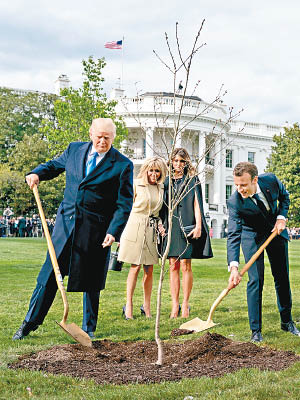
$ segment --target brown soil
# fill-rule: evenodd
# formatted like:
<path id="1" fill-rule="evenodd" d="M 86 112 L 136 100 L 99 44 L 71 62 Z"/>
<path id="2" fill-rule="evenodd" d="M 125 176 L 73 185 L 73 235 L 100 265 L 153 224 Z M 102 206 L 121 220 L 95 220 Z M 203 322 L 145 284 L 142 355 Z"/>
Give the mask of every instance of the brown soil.
<path id="1" fill-rule="evenodd" d="M 163 366 L 156 365 L 157 355 L 157 347 L 155 341 L 127 342 L 115 342 L 104 340 L 93 342 L 93 348 L 86 348 L 79 344 L 60 345 L 37 353 L 21 356 L 17 362 L 9 365 L 12 369 L 24 368 L 54 374 L 61 374 L 80 378 L 93 379 L 99 384 L 107 383 L 118 384 L 141 383 L 156 383 L 164 381 L 175 381 L 185 378 L 192 378 L 204 376 L 215 377 L 230 373 L 242 368 L 258 368 L 262 370 L 279 370 L 287 368 L 296 361 L 300 361 L 300 357 L 291 352 L 285 351 L 277 351 L 248 342 L 235 342 L 221 335 L 206 333 L 201 337 L 183 342 L 170 341 L 164 343 L 165 361 Z"/>

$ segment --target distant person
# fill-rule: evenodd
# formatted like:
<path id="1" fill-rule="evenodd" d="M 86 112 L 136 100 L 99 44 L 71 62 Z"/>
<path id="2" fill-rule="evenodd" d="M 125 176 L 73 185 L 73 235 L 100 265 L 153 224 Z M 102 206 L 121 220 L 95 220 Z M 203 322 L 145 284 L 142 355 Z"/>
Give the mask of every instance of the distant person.
<path id="1" fill-rule="evenodd" d="M 3 212 L 3 216 L 8 220 L 14 215 L 14 213 L 12 209 L 8 206 Z"/>
<path id="2" fill-rule="evenodd" d="M 281 329 L 300 337 L 300 332 L 296 327 L 291 314 L 292 300 L 289 277 L 288 242 L 289 237 L 286 228 L 286 220 L 290 203 L 289 194 L 277 177 L 269 172 L 258 176 L 257 166 L 249 162 L 241 162 L 235 166 L 233 173 L 234 181 L 237 190 L 228 201 L 229 214 L 227 248 L 228 263 L 231 272 L 229 282 L 236 286 L 242 280 L 238 270 L 240 250 L 241 244 L 246 263 L 253 255 L 274 230 L 279 234 L 271 242 L 266 249 L 270 263 L 277 296 L 277 302 L 281 320 Z M 264 281 L 264 256 L 263 252 L 248 271 L 247 296 L 250 328 L 252 332 L 251 341 L 260 343 L 263 339 L 261 332 L 262 328 L 262 296 Z"/>
<path id="3" fill-rule="evenodd" d="M 32 237 L 38 237 L 38 217 L 37 215 L 33 215 L 32 222 Z"/>
<path id="4" fill-rule="evenodd" d="M 26 178 L 27 182 L 31 189 L 41 181 L 54 178 L 64 171 L 66 172 L 66 184 L 63 200 L 58 209 L 56 222 L 52 238 L 62 277 L 69 275 L 67 291 L 83 292 L 83 319 L 82 328 L 93 339 L 97 322 L 100 290 L 104 289 L 108 267 L 107 262 L 110 247 L 114 241 L 119 239 L 131 211 L 133 194 L 132 184 L 133 166 L 132 162 L 112 146 L 116 133 L 116 126 L 110 118 L 96 118 L 92 123 L 90 130 L 91 142 L 72 142 L 61 156 L 37 167 Z M 57 290 L 57 286 L 49 253 L 37 279 L 37 284 L 31 298 L 28 311 L 22 324 L 13 337 L 13 340 L 20 340 L 36 329 L 42 324 L 55 297 Z"/>
<path id="5" fill-rule="evenodd" d="M 26 219 L 26 235 L 27 237 L 31 237 L 32 235 L 32 219 L 28 217 Z"/>
<path id="6" fill-rule="evenodd" d="M 21 237 L 25 237 L 26 227 L 26 219 L 22 216 L 21 215 L 18 219 L 18 236 Z"/>
<path id="7" fill-rule="evenodd" d="M 127 297 L 126 306 L 123 307 L 123 314 L 126 319 L 133 319 L 133 296 L 139 272 L 142 264 L 144 270 L 143 283 L 144 301 L 140 309 L 142 314 L 147 317 L 151 317 L 150 305 L 153 279 L 153 265 L 158 263 L 157 241 L 159 220 L 158 215 L 163 203 L 163 197 L 164 183 L 167 168 L 164 160 L 158 157 L 154 157 L 146 160 L 142 166 L 139 175 L 134 181 L 134 201 L 132 210 L 125 228 L 121 237 L 119 251 L 118 259 L 131 264 L 127 279 Z"/>
<path id="8" fill-rule="evenodd" d="M 5 220 L 3 216 L 0 216 L 0 237 L 6 236 L 6 225 Z"/>

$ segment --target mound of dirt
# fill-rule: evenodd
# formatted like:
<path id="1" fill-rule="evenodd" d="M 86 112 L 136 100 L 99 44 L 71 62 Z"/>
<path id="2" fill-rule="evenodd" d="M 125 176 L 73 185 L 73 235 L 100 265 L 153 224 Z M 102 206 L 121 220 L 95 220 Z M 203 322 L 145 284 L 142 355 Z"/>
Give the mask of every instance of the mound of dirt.
<path id="1" fill-rule="evenodd" d="M 276 351 L 247 342 L 237 342 L 215 333 L 207 333 L 201 337 L 183 342 L 167 342 L 163 343 L 165 358 L 163 367 L 156 365 L 157 355 L 157 347 L 155 341 L 127 342 L 114 342 L 106 340 L 94 341 L 92 348 L 83 347 L 79 344 L 74 344 L 55 346 L 49 349 L 33 354 L 21 356 L 17 362 L 9 365 L 9 367 L 15 369 L 19 368 L 42 371 L 46 373 L 66 375 L 79 378 L 94 379 L 97 384 L 107 383 L 118 384 L 141 383 L 158 383 L 164 381 L 175 381 L 185 378 L 193 378 L 203 376 L 216 377 L 244 368 L 254 367 L 263 370 L 281 370 L 300 360 L 300 357 L 291 352 L 285 351 Z"/>

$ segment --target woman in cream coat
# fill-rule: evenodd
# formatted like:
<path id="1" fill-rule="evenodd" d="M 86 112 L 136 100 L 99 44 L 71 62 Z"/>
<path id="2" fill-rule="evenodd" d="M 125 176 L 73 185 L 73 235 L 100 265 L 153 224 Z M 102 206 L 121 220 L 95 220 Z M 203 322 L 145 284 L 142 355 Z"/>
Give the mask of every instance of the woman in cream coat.
<path id="1" fill-rule="evenodd" d="M 153 265 L 158 263 L 157 243 L 156 243 L 158 224 L 159 226 L 158 215 L 163 203 L 163 183 L 165 179 L 167 168 L 164 160 L 159 157 L 153 157 L 145 161 L 141 168 L 139 175 L 134 181 L 134 200 L 133 207 L 126 226 L 121 236 L 118 259 L 131 264 L 127 280 L 127 297 L 126 306 L 123 307 L 123 314 L 126 319 L 133 319 L 133 295 L 136 285 L 138 275 L 142 264 L 144 271 L 143 281 L 144 301 L 141 310 L 141 314 L 151 318 L 150 307 L 150 302 L 152 289 L 153 275 Z"/>

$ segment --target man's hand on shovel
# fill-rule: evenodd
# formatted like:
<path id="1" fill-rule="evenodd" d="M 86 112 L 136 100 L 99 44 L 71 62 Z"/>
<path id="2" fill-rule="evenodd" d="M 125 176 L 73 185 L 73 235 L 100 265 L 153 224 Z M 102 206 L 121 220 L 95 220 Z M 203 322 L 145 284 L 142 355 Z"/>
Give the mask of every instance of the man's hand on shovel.
<path id="1" fill-rule="evenodd" d="M 231 268 L 231 273 L 229 279 L 229 283 L 228 287 L 230 287 L 230 289 L 235 287 L 241 282 L 242 278 L 242 277 L 239 272 L 237 267 L 233 266 Z"/>
<path id="2" fill-rule="evenodd" d="M 26 176 L 26 181 L 30 188 L 31 189 L 33 189 L 34 185 L 37 185 L 38 187 L 39 181 L 39 176 L 36 174 L 30 174 Z"/>
<path id="3" fill-rule="evenodd" d="M 284 219 L 277 219 L 273 229 L 272 228 L 272 232 L 276 231 L 279 236 L 280 234 L 286 227 L 286 220 Z"/>

